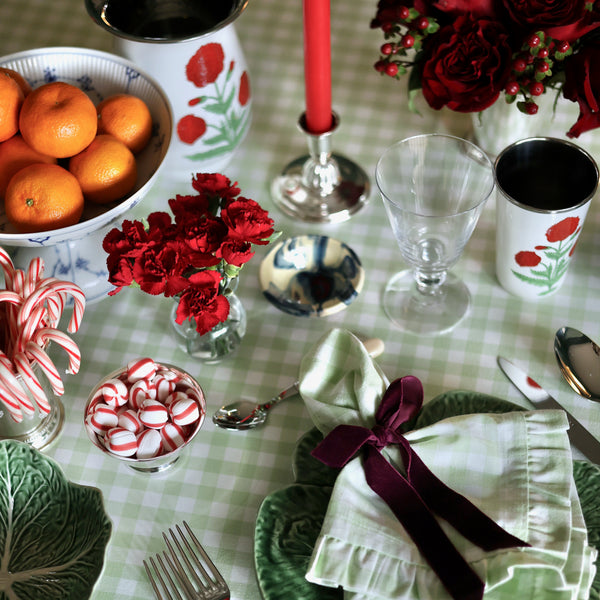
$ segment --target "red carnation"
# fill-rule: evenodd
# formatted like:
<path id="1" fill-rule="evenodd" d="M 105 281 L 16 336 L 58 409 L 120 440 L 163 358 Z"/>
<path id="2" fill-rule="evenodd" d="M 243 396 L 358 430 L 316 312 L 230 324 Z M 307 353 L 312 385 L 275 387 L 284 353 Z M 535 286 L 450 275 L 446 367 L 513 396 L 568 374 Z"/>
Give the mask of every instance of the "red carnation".
<path id="1" fill-rule="evenodd" d="M 180 324 L 189 319 L 195 319 L 197 332 L 202 335 L 213 329 L 216 325 L 226 320 L 229 314 L 229 301 L 224 296 L 219 294 L 220 274 L 215 271 L 200 271 L 189 278 L 190 285 L 183 291 L 178 304 L 176 322 Z"/>
<path id="2" fill-rule="evenodd" d="M 269 237 L 274 233 L 273 221 L 268 214 L 258 203 L 253 200 L 240 197 L 236 200 L 230 202 L 221 210 L 221 217 L 230 230 L 230 237 L 261 245 L 266 245 Z"/>
<path id="3" fill-rule="evenodd" d="M 519 266 L 524 267 L 534 267 L 538 265 L 541 261 L 541 257 L 534 252 L 530 251 L 520 251 L 515 256 L 515 260 Z"/>
<path id="4" fill-rule="evenodd" d="M 546 238 L 550 243 L 563 241 L 569 237 L 577 231 L 580 221 L 579 217 L 568 217 L 557 223 L 549 228 L 546 233 Z"/>

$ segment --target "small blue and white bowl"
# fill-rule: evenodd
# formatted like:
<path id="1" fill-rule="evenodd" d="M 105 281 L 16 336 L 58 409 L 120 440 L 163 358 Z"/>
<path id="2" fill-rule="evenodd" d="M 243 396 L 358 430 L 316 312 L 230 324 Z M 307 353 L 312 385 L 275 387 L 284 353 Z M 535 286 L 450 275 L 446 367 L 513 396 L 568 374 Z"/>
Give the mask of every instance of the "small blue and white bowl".
<path id="1" fill-rule="evenodd" d="M 298 316 L 328 316 L 344 310 L 360 294 L 364 281 L 364 270 L 356 253 L 346 244 L 330 237 L 315 235 L 305 235 L 282 240 L 276 244 L 262 261 L 259 272 L 260 284 L 264 295 L 275 307 L 287 313 Z"/>

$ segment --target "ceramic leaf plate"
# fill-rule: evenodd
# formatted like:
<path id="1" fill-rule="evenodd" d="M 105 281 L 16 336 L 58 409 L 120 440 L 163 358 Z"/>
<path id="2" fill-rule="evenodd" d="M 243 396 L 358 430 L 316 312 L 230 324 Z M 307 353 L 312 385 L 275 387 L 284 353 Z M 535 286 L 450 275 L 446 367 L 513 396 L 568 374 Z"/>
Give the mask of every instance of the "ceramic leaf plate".
<path id="1" fill-rule="evenodd" d="M 15 600 L 84 600 L 90 597 L 94 586 L 103 568 L 105 549 L 111 533 L 111 523 L 104 509 L 100 490 L 68 482 L 58 464 L 25 443 L 4 439 L 0 444 L 0 597 Z"/>
<path id="2" fill-rule="evenodd" d="M 274 306 L 286 313 L 298 316 L 327 316 L 343 310 L 359 295 L 364 283 L 364 270 L 358 257 L 350 247 L 340 241 L 326 236 L 312 235 L 304 235 L 279 241 L 261 262 L 259 273 L 260 284 L 264 295 Z"/>
<path id="3" fill-rule="evenodd" d="M 258 513 L 255 531 L 255 560 L 258 583 L 264 600 L 343 600 L 343 590 L 323 587 L 309 582 L 304 578 L 314 546 L 323 522 L 337 472 L 314 459 L 309 453 L 323 439 L 316 427 L 299 439 L 294 457 L 295 483 L 266 497 Z M 463 414 L 484 413 L 504 413 L 524 409 L 509 402 L 488 395 L 459 390 L 442 394 L 426 404 L 406 430 L 422 428 L 446 418 Z M 574 461 L 574 476 L 588 530 L 589 542 L 595 548 L 600 549 L 600 467 L 583 461 Z M 600 573 L 597 572 L 590 595 L 590 600 L 600 600 Z M 600 559 L 596 564 L 600 567 Z"/>

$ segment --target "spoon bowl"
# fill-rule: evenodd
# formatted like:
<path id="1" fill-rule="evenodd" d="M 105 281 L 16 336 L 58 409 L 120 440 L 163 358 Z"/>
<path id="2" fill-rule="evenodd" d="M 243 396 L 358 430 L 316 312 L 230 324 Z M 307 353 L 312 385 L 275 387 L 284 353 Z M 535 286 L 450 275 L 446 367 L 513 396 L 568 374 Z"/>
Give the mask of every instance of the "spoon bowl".
<path id="1" fill-rule="evenodd" d="M 570 327 L 563 327 L 556 332 L 554 344 L 555 355 L 560 369 L 565 379 L 578 394 L 590 400 L 600 402 L 600 347 L 582 332 Z"/>
<path id="2" fill-rule="evenodd" d="M 227 429 L 244 430 L 254 428 L 263 424 L 267 418 L 268 412 L 271 408 L 285 399 L 296 395 L 299 391 L 298 387 L 299 383 L 294 381 L 294 383 L 267 402 L 263 404 L 258 404 L 254 402 L 246 400 L 239 400 L 223 406 L 214 413 L 212 421 L 218 426 Z M 384 350 L 384 342 L 378 338 L 365 339 L 361 338 L 362 342 L 370 356 L 374 358 L 382 354 Z"/>

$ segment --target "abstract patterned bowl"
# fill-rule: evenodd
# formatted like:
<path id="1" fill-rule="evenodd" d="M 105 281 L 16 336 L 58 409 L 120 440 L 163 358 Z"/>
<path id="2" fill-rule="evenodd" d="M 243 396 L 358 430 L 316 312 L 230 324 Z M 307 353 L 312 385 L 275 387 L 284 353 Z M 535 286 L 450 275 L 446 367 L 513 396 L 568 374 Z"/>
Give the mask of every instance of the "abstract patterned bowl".
<path id="1" fill-rule="evenodd" d="M 301 316 L 327 316 L 343 310 L 354 300 L 361 291 L 364 281 L 364 272 L 359 258 L 349 246 L 333 238 L 315 235 L 304 235 L 283 240 L 276 244 L 262 261 L 259 272 L 260 285 L 266 298 L 279 309 L 289 314 Z"/>
<path id="2" fill-rule="evenodd" d="M 109 53 L 81 48 L 57 47 L 28 50 L 0 58 L 0 66 L 13 69 L 20 73 L 34 88 L 51 81 L 63 81 L 81 87 L 96 105 L 104 98 L 115 93 L 130 93 L 144 100 L 149 107 L 153 120 L 152 137 L 148 145 L 137 157 L 138 179 L 133 191 L 124 199 L 104 205 L 87 204 L 80 222 L 71 226 L 40 233 L 17 233 L 8 222 L 0 202 L 0 244 L 8 250 L 16 246 L 13 259 L 20 268 L 26 267 L 34 256 L 41 256 L 46 264 L 46 274 L 73 281 L 82 287 L 89 302 L 103 298 L 112 287 L 107 280 L 108 274 L 101 245 L 103 237 L 112 223 L 140 202 L 155 182 L 170 145 L 173 119 L 170 104 L 160 85 L 131 62 Z"/>

